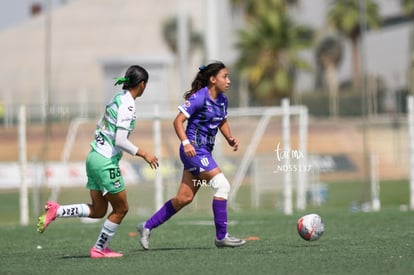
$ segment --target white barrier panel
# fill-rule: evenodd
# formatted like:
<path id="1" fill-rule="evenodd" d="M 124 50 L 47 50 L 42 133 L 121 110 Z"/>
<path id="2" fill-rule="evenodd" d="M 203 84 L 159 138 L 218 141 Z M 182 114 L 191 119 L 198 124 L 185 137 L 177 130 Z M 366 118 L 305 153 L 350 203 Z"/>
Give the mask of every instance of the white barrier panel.
<path id="1" fill-rule="evenodd" d="M 47 180 L 47 187 L 53 187 L 57 185 L 64 187 L 84 186 L 87 181 L 85 166 L 85 162 L 69 162 L 65 164 L 61 162 L 50 162 L 46 164 L 46 169 L 43 169 L 43 165 L 38 163 L 36 164 L 28 163 L 26 167 L 27 184 L 29 188 L 36 184 L 40 184 L 41 176 L 44 170 L 45 171 Z M 19 188 L 21 183 L 20 167 L 18 162 L 11 162 L 7 163 L 0 163 L 0 189 L 10 189 Z M 140 179 L 138 174 L 132 167 L 131 163 L 124 161 L 120 161 L 120 168 L 126 184 L 131 183 L 137 183 Z"/>

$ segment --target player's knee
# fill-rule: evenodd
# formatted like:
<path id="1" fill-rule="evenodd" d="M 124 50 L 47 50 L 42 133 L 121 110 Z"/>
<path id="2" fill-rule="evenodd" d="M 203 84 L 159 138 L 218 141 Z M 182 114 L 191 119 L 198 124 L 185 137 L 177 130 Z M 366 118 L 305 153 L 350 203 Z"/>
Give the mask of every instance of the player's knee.
<path id="1" fill-rule="evenodd" d="M 129 208 L 127 204 L 125 205 L 118 206 L 115 208 L 113 208 L 113 214 L 120 218 L 121 219 L 126 216 L 127 212 L 128 214 Z"/>
<path id="2" fill-rule="evenodd" d="M 122 207 L 121 206 L 120 213 L 121 211 L 121 215 L 125 216 L 128 212 L 129 211 L 129 207 L 130 206 L 126 205 Z"/>
<path id="3" fill-rule="evenodd" d="M 221 198 L 227 200 L 229 195 L 230 189 L 230 185 L 223 173 L 219 173 L 211 179 L 209 183 L 215 192 L 214 193 L 214 197 Z"/>
<path id="4" fill-rule="evenodd" d="M 176 201 L 179 207 L 180 208 L 181 208 L 189 204 L 193 201 L 194 196 L 189 194 L 181 194 L 176 197 Z"/>

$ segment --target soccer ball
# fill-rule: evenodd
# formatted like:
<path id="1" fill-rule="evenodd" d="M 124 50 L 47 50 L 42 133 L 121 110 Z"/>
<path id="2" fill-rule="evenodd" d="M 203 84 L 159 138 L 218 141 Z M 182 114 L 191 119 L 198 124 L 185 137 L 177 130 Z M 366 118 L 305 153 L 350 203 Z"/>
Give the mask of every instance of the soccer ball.
<path id="1" fill-rule="evenodd" d="M 321 217 L 317 214 L 311 213 L 313 214 L 308 214 L 303 216 L 298 220 L 297 225 L 297 230 L 300 236 L 305 240 L 309 241 L 313 241 L 317 240 L 321 237 L 324 232 L 324 223 Z"/>

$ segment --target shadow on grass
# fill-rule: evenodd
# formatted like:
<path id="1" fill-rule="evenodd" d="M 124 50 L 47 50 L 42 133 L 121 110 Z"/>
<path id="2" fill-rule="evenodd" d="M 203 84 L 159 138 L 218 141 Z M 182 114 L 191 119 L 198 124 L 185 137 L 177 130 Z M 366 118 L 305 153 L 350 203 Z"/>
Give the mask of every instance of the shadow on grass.
<path id="1" fill-rule="evenodd" d="M 86 259 L 91 257 L 88 255 L 75 255 L 77 256 L 69 255 L 65 255 L 61 257 L 58 258 L 61 259 Z"/>
<path id="2" fill-rule="evenodd" d="M 165 248 L 154 248 L 147 250 L 137 250 L 129 251 L 126 253 L 123 252 L 125 256 L 134 255 L 142 253 L 148 253 L 164 251 L 184 251 L 205 250 L 205 251 L 209 250 L 218 249 L 214 247 L 167 247 Z M 58 258 L 61 259 L 83 259 L 90 258 L 90 256 L 88 255 L 65 255 L 61 257 Z"/>
<path id="3" fill-rule="evenodd" d="M 213 247 L 169 247 L 167 248 L 152 248 L 148 250 L 141 250 L 138 252 L 143 252 L 147 253 L 153 251 L 170 251 L 179 250 L 177 251 L 184 250 L 206 250 L 217 249 Z"/>

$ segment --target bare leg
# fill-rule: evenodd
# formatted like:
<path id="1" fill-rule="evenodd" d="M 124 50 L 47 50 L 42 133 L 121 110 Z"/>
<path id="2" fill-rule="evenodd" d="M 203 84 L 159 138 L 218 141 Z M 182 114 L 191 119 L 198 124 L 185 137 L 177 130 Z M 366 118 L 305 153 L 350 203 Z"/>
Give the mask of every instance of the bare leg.
<path id="1" fill-rule="evenodd" d="M 104 197 L 102 195 L 101 191 L 95 190 L 90 190 L 90 196 L 92 203 L 88 205 L 90 209 L 90 212 L 89 217 L 92 218 L 100 218 L 104 217 L 107 212 L 108 206 L 108 200 Z"/>
<path id="2" fill-rule="evenodd" d="M 196 181 L 200 179 L 196 176 L 195 176 L 188 171 L 183 171 L 183 174 L 181 183 L 178 191 L 176 195 L 176 196 L 171 199 L 171 202 L 174 208 L 177 212 L 190 203 L 191 203 L 194 198 L 200 187 L 200 185 L 196 185 Z"/>
<path id="3" fill-rule="evenodd" d="M 126 190 L 124 190 L 116 194 L 109 194 L 109 193 L 105 195 L 105 199 L 106 199 L 110 202 L 113 209 L 111 213 L 109 214 L 108 219 L 112 222 L 118 224 L 120 224 L 123 219 L 126 215 L 129 209 L 129 206 L 127 201 L 127 197 Z"/>
<path id="4" fill-rule="evenodd" d="M 95 207 L 104 201 L 106 201 L 105 208 L 105 213 L 107 206 L 107 201 L 110 202 L 113 209 L 106 220 L 103 225 L 100 233 L 94 247 L 91 251 L 91 257 L 97 256 L 98 258 L 102 252 L 97 252 L 96 249 L 100 251 L 104 251 L 106 253 L 114 253 L 111 251 L 108 252 L 107 248 L 109 244 L 116 232 L 120 224 L 128 211 L 128 205 L 127 201 L 126 190 L 124 190 L 116 194 L 109 194 L 109 193 L 104 196 L 103 200 L 98 196 L 93 200 L 92 207 L 96 203 Z M 98 208 L 96 214 L 102 214 L 102 212 L 99 212 L 101 208 Z M 121 256 L 123 254 L 115 253 L 115 257 Z M 91 193 L 91 195 L 96 195 L 96 193 Z"/>

